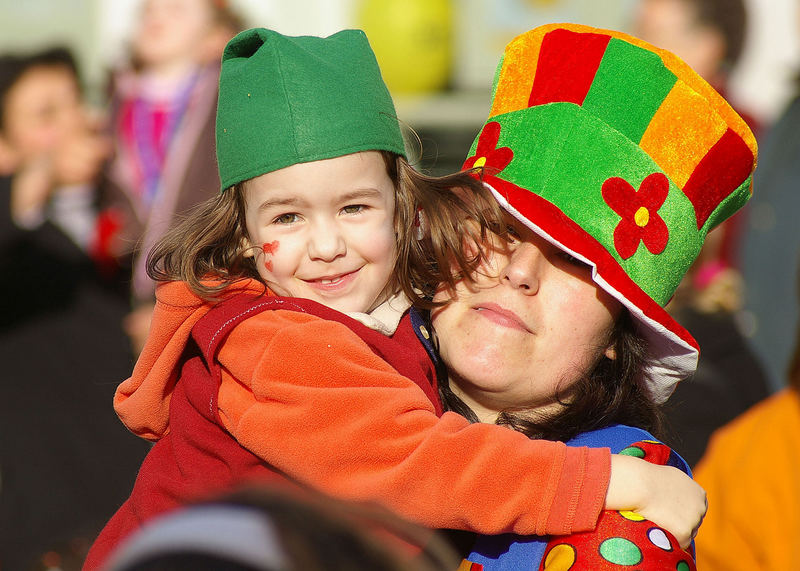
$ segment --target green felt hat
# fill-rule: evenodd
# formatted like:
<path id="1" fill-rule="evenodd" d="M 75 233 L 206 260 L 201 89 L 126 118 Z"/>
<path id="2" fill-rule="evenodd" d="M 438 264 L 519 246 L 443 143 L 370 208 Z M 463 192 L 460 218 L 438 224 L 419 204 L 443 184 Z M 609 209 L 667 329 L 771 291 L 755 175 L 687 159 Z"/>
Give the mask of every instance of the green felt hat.
<path id="1" fill-rule="evenodd" d="M 216 128 L 218 166 L 223 190 L 245 180 L 298 163 L 332 158 L 361 151 L 384 150 L 405 156 L 404 144 L 393 103 L 365 34 L 359 30 L 345 30 L 328 37 L 288 37 L 263 27 L 244 31 L 232 39 L 225 48 L 222 58 Z"/>
<path id="2" fill-rule="evenodd" d="M 482 178 L 505 208 L 535 232 L 593 266 L 593 280 L 630 310 L 650 344 L 645 376 L 656 401 L 667 399 L 678 381 L 696 370 L 698 343 L 663 309 L 700 250 L 708 231 L 739 209 L 750 197 L 752 174 L 756 161 L 756 142 L 750 130 L 719 94 L 676 56 L 622 33 L 569 24 L 555 24 L 537 28 L 518 37 L 507 46 L 496 73 L 490 116 L 474 143 L 464 168 L 482 167 Z"/>

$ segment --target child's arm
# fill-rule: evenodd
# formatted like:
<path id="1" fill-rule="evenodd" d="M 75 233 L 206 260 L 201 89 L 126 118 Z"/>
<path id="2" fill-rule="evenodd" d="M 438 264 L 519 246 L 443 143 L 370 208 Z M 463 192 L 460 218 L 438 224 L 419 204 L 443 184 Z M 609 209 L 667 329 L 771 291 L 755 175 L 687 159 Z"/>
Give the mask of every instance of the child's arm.
<path id="1" fill-rule="evenodd" d="M 593 528 L 605 501 L 610 465 L 607 449 L 568 448 L 562 443 L 535 441 L 504 427 L 470 423 L 452 412 L 438 418 L 421 389 L 381 360 L 347 326 L 298 313 L 277 311 L 250 318 L 233 330 L 218 355 L 224 370 L 219 410 L 227 429 L 247 448 L 283 472 L 336 496 L 359 500 L 377 500 L 408 518 L 431 527 L 469 529 L 484 533 L 563 534 Z M 631 467 L 623 460 L 622 471 L 631 471 L 621 485 L 636 491 L 627 508 L 639 508 L 653 485 L 653 473 Z M 624 500 L 624 492 L 615 485 L 611 500 Z M 677 499 L 658 492 L 662 507 Z"/>

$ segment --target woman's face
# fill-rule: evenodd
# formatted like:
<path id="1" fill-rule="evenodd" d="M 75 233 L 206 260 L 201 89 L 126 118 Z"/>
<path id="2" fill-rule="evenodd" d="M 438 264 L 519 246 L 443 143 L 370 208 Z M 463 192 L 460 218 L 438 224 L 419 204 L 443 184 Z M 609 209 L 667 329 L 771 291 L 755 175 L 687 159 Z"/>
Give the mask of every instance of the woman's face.
<path id="1" fill-rule="evenodd" d="M 529 410 L 546 411 L 557 407 L 556 391 L 561 399 L 569 398 L 569 389 L 603 356 L 615 358 L 609 339 L 621 305 L 592 281 L 590 268 L 538 236 L 511 216 L 507 216 L 510 233 L 509 241 L 495 237 L 487 246 L 488 260 L 476 275 L 474 284 L 459 282 L 454 298 L 443 289 L 436 293 L 435 301 L 451 301 L 432 312 L 433 323 L 439 342 L 440 353 L 450 372 L 450 387 L 486 422 L 493 422 L 500 411 L 521 407 Z"/>

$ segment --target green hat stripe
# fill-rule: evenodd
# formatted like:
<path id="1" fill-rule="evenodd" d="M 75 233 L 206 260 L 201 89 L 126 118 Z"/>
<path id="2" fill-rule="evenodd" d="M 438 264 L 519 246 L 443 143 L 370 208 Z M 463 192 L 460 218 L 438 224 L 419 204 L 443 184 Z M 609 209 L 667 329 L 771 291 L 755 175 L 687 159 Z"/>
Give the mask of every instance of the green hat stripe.
<path id="1" fill-rule="evenodd" d="M 615 38 L 611 38 L 589 91 L 582 106 L 637 143 L 640 141 L 650 122 L 678 79 L 670 70 L 666 68 L 656 54 Z"/>

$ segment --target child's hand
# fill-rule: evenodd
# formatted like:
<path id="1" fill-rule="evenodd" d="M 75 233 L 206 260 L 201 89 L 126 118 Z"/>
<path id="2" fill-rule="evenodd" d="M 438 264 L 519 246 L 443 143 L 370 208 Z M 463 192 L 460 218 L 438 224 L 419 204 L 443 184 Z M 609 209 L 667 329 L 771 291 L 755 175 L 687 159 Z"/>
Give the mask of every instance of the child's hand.
<path id="1" fill-rule="evenodd" d="M 611 476 L 606 498 L 605 508 L 611 510 L 634 511 L 672 533 L 684 548 L 689 546 L 697 531 L 707 510 L 706 494 L 702 487 L 679 469 L 669 466 L 662 466 L 650 463 L 635 457 L 612 454 Z"/>

